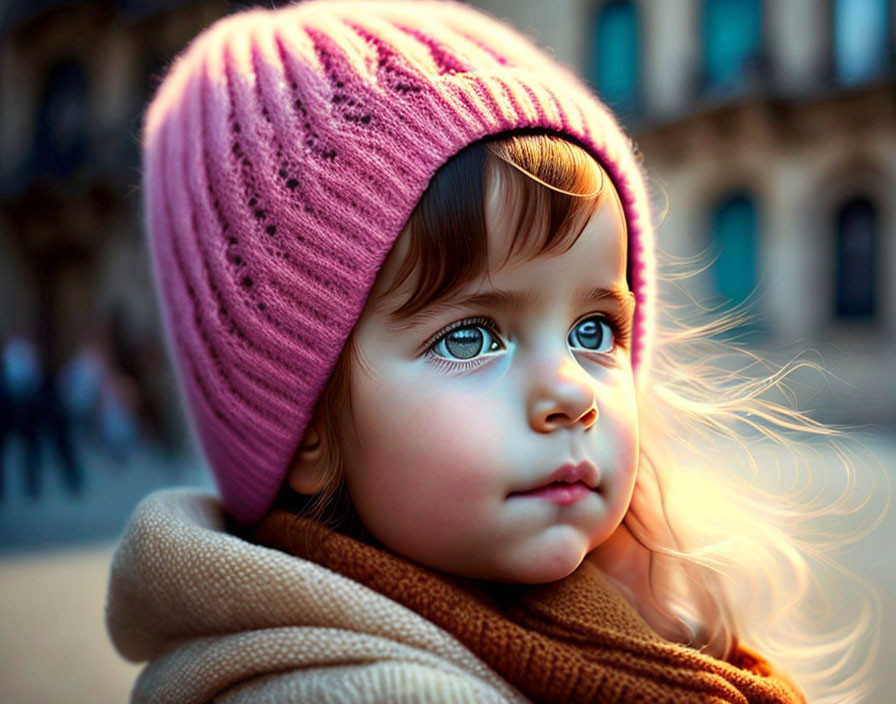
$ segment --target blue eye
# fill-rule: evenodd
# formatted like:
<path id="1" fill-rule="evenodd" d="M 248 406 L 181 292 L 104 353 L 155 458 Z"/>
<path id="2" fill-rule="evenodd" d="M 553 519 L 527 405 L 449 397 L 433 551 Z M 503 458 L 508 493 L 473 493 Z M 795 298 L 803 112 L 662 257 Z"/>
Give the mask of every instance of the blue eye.
<path id="1" fill-rule="evenodd" d="M 584 320 L 575 326 L 568 336 L 568 341 L 571 346 L 602 353 L 609 353 L 615 348 L 615 337 L 611 326 L 603 316 L 593 316 Z"/>
<path id="2" fill-rule="evenodd" d="M 449 359 L 462 360 L 469 360 L 486 353 L 499 351 L 503 346 L 487 328 L 481 325 L 468 324 L 453 329 L 445 333 L 434 342 L 431 349 L 438 355 Z"/>

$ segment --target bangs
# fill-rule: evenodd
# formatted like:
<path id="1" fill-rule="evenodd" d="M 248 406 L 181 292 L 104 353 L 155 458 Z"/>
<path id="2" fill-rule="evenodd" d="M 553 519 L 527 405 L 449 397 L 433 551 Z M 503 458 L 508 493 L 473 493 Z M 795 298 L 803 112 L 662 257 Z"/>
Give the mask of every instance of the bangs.
<path id="1" fill-rule="evenodd" d="M 393 280 L 380 297 L 390 296 L 413 277 L 412 292 L 391 314 L 399 318 L 410 317 L 426 307 L 453 294 L 465 284 L 489 270 L 486 202 L 492 187 L 497 188 L 501 221 L 507 224 L 510 235 L 510 246 L 501 267 L 513 256 L 518 254 L 533 258 L 546 253 L 560 253 L 572 247 L 581 235 L 587 223 L 603 202 L 609 179 L 595 159 L 581 147 L 561 137 L 545 134 L 519 134 L 476 142 L 459 152 L 438 170 L 407 223 L 408 249 Z"/>

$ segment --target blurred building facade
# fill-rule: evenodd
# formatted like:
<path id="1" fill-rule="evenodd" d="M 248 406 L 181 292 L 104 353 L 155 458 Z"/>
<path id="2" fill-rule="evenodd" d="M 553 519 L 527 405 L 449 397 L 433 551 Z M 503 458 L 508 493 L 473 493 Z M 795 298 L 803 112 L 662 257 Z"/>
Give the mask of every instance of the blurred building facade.
<path id="1" fill-rule="evenodd" d="M 91 356 L 102 366 L 104 389 L 93 392 L 106 406 L 97 410 L 98 423 L 130 422 L 126 415 L 136 416 L 144 431 L 171 447 L 182 447 L 189 441 L 177 412 L 177 395 L 161 337 L 140 219 L 139 131 L 142 112 L 168 62 L 201 28 L 233 8 L 215 1 L 139 0 L 90 1 L 15 0 L 0 7 L 0 281 L 0 344 L 14 338 L 29 340 L 37 347 L 44 375 L 63 381 L 74 363 Z"/>
<path id="2" fill-rule="evenodd" d="M 890 0 L 480 0 L 473 3 L 515 25 L 587 79 L 616 110 L 643 150 L 661 220 L 659 235 L 662 248 L 680 257 L 703 253 L 714 262 L 692 284 L 700 298 L 725 303 L 756 299 L 758 345 L 818 348 L 827 366 L 861 393 L 846 386 L 821 399 L 830 419 L 896 425 L 896 92 L 894 88 L 896 13 Z M 195 34 L 218 17 L 247 5 L 209 0 L 36 0 L 9 4 L 0 18 L 0 336 L 25 333 L 40 341 L 48 364 L 57 368 L 77 352 L 86 335 L 102 338 L 116 362 L 137 382 L 144 410 L 159 423 L 173 415 L 177 396 L 164 357 L 139 215 L 138 133 L 143 109 L 168 62 Z"/>
<path id="3" fill-rule="evenodd" d="M 814 349 L 838 379 L 806 401 L 830 420 L 876 424 L 896 429 L 896 89 L 896 11 L 892 0 L 569 0 L 553 3 L 483 0 L 476 4 L 513 22 L 579 72 L 615 110 L 635 137 L 645 159 L 660 215 L 659 242 L 668 253 L 713 263 L 688 286 L 700 300 L 723 307 L 748 301 L 755 316 L 750 343 L 766 349 Z"/>

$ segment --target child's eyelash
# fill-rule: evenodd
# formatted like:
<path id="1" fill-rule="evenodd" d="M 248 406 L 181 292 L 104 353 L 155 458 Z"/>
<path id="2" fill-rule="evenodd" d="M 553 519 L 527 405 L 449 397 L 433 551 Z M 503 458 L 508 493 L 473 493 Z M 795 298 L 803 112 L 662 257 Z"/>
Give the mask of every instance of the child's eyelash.
<path id="1" fill-rule="evenodd" d="M 466 327 L 479 326 L 486 328 L 491 333 L 495 333 L 500 336 L 500 331 L 496 323 L 489 318 L 483 317 L 474 317 L 457 321 L 448 325 L 430 337 L 422 346 L 427 350 L 431 350 L 436 343 L 451 332 L 457 329 Z"/>
<path id="2" fill-rule="evenodd" d="M 590 317 L 597 316 L 603 318 L 611 328 L 613 332 L 616 344 L 621 347 L 627 348 L 630 342 L 632 329 L 632 318 L 628 316 L 621 317 L 613 313 L 592 313 L 582 318 L 580 322 L 585 320 Z"/>

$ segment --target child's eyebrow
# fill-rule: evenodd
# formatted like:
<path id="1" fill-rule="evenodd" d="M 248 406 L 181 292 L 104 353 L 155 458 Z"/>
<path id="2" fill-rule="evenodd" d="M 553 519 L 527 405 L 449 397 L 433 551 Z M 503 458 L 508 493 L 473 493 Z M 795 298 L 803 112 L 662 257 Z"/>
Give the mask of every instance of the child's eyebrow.
<path id="1" fill-rule="evenodd" d="M 447 311 L 455 309 L 461 310 L 473 307 L 483 307 L 496 308 L 506 312 L 517 312 L 537 303 L 538 297 L 535 291 L 529 290 L 519 292 L 513 291 L 492 290 L 458 297 L 449 297 L 436 302 L 410 316 L 402 316 L 395 313 L 389 313 L 390 327 L 400 331 L 417 328 Z M 616 286 L 610 288 L 596 287 L 580 290 L 574 301 L 576 307 L 609 302 L 618 306 L 622 315 L 626 317 L 633 315 L 636 302 L 634 293 L 626 287 Z"/>

